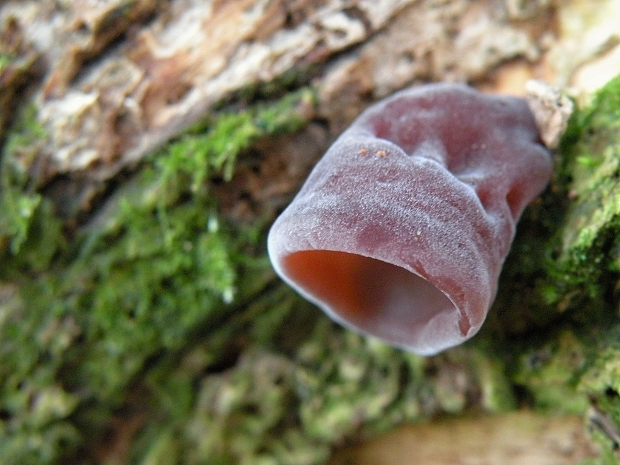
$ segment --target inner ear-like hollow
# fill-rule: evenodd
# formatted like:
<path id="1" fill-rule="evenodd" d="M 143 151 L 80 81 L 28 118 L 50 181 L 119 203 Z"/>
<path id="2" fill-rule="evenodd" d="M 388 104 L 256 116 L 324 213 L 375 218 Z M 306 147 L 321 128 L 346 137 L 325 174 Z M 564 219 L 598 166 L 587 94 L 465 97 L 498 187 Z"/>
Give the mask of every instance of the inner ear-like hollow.
<path id="1" fill-rule="evenodd" d="M 445 294 L 427 280 L 401 267 L 379 260 L 351 253 L 325 250 L 312 250 L 292 253 L 283 259 L 283 267 L 287 275 L 304 291 L 341 319 L 364 332 L 402 346 L 409 345 L 421 335 L 430 321 L 444 312 L 451 313 L 454 321 L 458 321 L 458 310 Z"/>

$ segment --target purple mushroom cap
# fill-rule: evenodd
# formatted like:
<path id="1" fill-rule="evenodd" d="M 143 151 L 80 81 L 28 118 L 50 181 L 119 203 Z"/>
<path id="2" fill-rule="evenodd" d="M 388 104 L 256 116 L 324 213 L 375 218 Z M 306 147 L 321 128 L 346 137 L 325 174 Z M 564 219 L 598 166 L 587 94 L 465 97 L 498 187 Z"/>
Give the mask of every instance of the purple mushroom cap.
<path id="1" fill-rule="evenodd" d="M 299 193 L 272 226 L 268 239 L 269 256 L 277 273 L 297 291 L 343 325 L 418 354 L 431 355 L 469 339 L 479 330 L 495 297 L 499 274 L 515 233 L 515 226 L 525 206 L 543 191 L 549 180 L 553 169 L 550 152 L 542 145 L 534 119 L 524 99 L 487 95 L 460 84 L 432 84 L 401 91 L 369 108 L 339 137 L 315 167 Z"/>

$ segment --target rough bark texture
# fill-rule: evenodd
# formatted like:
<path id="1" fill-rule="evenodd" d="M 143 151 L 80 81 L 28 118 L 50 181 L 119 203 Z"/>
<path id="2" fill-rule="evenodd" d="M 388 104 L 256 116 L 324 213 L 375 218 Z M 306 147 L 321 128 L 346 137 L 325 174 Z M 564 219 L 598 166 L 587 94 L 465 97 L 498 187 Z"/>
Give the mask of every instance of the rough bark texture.
<path id="1" fill-rule="evenodd" d="M 0 457 L 2 464 L 111 463 L 325 464 L 334 451 L 410 422 L 421 422 L 444 414 L 499 413 L 528 408 L 566 416 L 566 423 L 536 417 L 524 425 L 515 421 L 511 436 L 530 437 L 532 424 L 558 432 L 542 439 L 582 435 L 585 425 L 598 445 L 599 457 L 581 439 L 557 457 L 565 463 L 614 463 L 620 441 L 620 389 L 617 275 L 620 265 L 619 135 L 620 73 L 619 1 L 503 0 L 215 0 L 113 0 L 47 1 L 4 1 L 0 6 L 0 134 L 3 144 L 0 173 Z M 431 81 L 464 81 L 484 90 L 523 94 L 529 78 L 544 79 L 568 89 L 580 105 L 558 147 L 553 185 L 525 214 L 489 320 L 474 341 L 433 358 L 417 358 L 337 328 L 278 281 L 265 258 L 265 231 L 327 147 L 367 105 L 401 88 Z M 498 439 L 493 445 L 505 464 L 522 463 L 501 448 L 514 447 Z M 368 448 L 399 447 L 389 438 Z M 488 420 L 473 420 L 482 429 Z"/>

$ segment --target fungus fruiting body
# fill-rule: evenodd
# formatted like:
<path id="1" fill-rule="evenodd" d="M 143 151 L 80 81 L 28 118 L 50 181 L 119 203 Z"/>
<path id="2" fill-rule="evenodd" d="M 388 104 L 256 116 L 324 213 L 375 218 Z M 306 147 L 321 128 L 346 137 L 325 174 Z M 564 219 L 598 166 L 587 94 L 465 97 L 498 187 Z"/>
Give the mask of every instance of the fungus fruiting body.
<path id="1" fill-rule="evenodd" d="M 469 339 L 479 330 L 495 297 L 500 271 L 513 239 L 516 223 L 526 205 L 543 191 L 552 173 L 552 158 L 541 142 L 533 117 L 525 101 L 516 97 L 486 95 L 461 84 L 433 84 L 401 91 L 369 108 L 339 137 L 315 167 L 299 193 L 271 227 L 267 246 L 275 271 L 297 291 L 343 325 L 419 354 L 431 355 Z"/>

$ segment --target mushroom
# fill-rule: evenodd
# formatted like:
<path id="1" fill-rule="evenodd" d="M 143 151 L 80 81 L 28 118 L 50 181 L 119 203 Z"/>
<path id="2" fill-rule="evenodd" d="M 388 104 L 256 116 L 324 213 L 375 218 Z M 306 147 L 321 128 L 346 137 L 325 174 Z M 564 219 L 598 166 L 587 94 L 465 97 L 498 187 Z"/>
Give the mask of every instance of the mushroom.
<path id="1" fill-rule="evenodd" d="M 431 84 L 401 91 L 369 107 L 334 143 L 313 170 L 299 193 L 273 224 L 268 236 L 268 251 L 275 270 L 288 284 L 340 323 L 359 332 L 377 337 L 392 345 L 423 355 L 431 355 L 466 341 L 478 332 L 496 295 L 498 277 L 514 236 L 516 224 L 525 206 L 545 189 L 553 169 L 551 153 L 542 145 L 536 124 L 525 100 L 516 97 L 487 95 L 461 84 Z"/>

